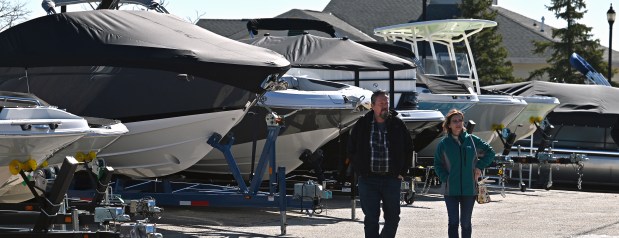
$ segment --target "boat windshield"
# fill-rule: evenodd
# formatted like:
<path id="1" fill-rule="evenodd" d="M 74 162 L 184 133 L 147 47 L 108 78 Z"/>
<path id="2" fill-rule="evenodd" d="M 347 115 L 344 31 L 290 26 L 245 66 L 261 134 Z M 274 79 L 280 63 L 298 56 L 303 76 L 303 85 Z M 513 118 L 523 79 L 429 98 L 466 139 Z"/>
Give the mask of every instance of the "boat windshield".
<path id="1" fill-rule="evenodd" d="M 423 66 L 424 72 L 429 75 L 450 76 L 469 77 L 471 73 L 470 66 L 468 59 L 466 54 L 462 53 L 455 54 L 455 60 L 449 57 L 449 53 L 437 53 L 437 59 L 433 58 L 426 58 L 421 61 Z"/>
<path id="2" fill-rule="evenodd" d="M 12 107 L 29 108 L 41 106 L 43 105 L 36 99 L 30 98 L 13 97 L 9 96 L 1 96 L 0 94 L 0 107 L 4 108 L 7 107 Z"/>

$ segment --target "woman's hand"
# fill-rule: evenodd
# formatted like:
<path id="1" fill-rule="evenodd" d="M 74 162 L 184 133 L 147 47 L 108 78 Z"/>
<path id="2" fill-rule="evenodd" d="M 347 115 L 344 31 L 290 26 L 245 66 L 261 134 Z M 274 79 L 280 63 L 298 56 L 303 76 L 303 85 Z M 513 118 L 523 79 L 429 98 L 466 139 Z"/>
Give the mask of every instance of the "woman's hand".
<path id="1" fill-rule="evenodd" d="M 481 170 L 479 168 L 475 168 L 475 173 L 474 177 L 476 182 L 479 181 L 479 177 L 481 176 Z"/>

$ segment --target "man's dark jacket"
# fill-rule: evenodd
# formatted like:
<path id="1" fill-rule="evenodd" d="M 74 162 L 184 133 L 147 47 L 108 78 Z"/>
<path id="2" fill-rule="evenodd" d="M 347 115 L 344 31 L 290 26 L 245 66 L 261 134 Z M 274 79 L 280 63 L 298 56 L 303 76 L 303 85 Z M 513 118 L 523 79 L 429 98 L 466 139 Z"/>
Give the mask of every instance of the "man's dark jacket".
<path id="1" fill-rule="evenodd" d="M 411 136 L 405 124 L 400 118 L 396 117 L 397 112 L 391 110 L 391 115 L 386 121 L 387 136 L 389 144 L 389 174 L 395 177 L 399 175 L 405 176 L 411 165 L 413 152 L 413 145 Z M 348 158 L 350 158 L 355 172 L 358 176 L 366 176 L 370 175 L 371 157 L 370 139 L 371 127 L 371 123 L 374 118 L 374 112 L 370 111 L 358 120 L 352 129 L 348 142 L 347 149 Z"/>

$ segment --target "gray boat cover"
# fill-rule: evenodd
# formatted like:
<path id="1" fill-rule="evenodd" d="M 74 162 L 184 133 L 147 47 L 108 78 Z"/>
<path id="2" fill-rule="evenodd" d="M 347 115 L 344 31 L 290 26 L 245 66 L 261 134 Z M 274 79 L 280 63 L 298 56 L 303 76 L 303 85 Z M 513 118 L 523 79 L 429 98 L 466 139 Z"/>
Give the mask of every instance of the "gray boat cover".
<path id="1" fill-rule="evenodd" d="M 411 69 L 415 68 L 414 63 L 400 58 L 365 46 L 346 38 L 328 38 L 307 34 L 297 35 L 298 36 L 282 37 L 271 36 L 263 37 L 250 44 L 273 50 L 281 54 L 291 62 L 292 67 L 358 71 L 385 71 Z"/>
<path id="2" fill-rule="evenodd" d="M 498 91 L 512 95 L 527 96 L 550 96 L 558 98 L 560 103 L 548 116 L 553 124 L 570 124 L 588 126 L 610 127 L 616 125 L 619 112 L 619 88 L 597 85 L 571 84 L 547 82 L 545 81 L 527 81 L 529 82 L 486 86 L 483 89 Z"/>
<path id="3" fill-rule="evenodd" d="M 223 37 L 169 14 L 164 14 L 148 11 L 97 10 L 56 14 L 40 17 L 23 23 L 10 28 L 0 34 L 0 67 L 91 66 L 109 66 L 157 69 L 193 75 L 256 92 L 261 92 L 260 85 L 265 78 L 277 74 L 282 75 L 290 66 L 287 60 L 275 52 L 246 44 Z"/>

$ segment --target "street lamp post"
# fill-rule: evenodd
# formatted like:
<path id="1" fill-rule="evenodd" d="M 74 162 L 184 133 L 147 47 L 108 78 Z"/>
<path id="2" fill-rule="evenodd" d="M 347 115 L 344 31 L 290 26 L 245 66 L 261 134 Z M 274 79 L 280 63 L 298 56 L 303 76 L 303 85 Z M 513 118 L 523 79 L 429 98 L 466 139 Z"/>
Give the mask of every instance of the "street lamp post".
<path id="1" fill-rule="evenodd" d="M 607 18 L 609 25 L 609 44 L 608 63 L 608 79 L 609 83 L 611 81 L 612 73 L 612 28 L 613 24 L 615 20 L 616 14 L 612 7 L 612 3 L 611 2 L 610 8 L 607 12 Z"/>

